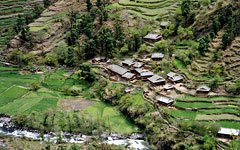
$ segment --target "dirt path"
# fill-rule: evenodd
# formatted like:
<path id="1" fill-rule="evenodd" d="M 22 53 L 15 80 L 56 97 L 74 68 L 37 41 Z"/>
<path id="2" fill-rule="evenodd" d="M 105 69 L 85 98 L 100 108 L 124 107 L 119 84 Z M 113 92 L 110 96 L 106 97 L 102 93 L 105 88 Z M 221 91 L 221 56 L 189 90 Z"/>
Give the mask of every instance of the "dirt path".
<path id="1" fill-rule="evenodd" d="M 80 99 L 78 99 L 62 100 L 60 103 L 60 105 L 61 109 L 66 111 L 71 110 L 71 111 L 80 110 L 92 105 L 96 103 L 96 101 L 92 101 L 84 99 L 78 98 Z"/>

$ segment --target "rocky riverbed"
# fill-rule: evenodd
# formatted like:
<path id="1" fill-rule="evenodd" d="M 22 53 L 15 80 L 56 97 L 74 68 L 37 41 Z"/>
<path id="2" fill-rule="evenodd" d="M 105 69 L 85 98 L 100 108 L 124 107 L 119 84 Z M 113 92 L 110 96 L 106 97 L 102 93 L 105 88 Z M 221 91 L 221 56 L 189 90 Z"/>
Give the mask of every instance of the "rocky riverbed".
<path id="1" fill-rule="evenodd" d="M 54 143 L 56 143 L 58 139 L 58 135 L 56 133 L 52 132 L 41 136 L 40 132 L 36 130 L 30 130 L 22 128 L 20 128 L 14 125 L 9 117 L 1 117 L 0 120 L 0 134 L 11 136 L 18 138 L 23 138 L 23 137 L 32 139 L 37 140 L 42 140 Z M 120 134 L 116 133 L 113 133 L 109 135 L 103 134 L 100 136 L 103 140 L 103 144 L 104 143 L 119 145 L 130 145 L 127 147 L 141 150 L 147 148 L 143 145 L 144 139 L 145 139 L 143 135 L 134 133 L 130 135 L 124 136 Z M 100 138 L 98 136 L 94 136 L 79 134 L 74 134 L 62 132 L 61 134 L 62 140 L 63 142 L 74 143 L 83 143 L 89 139 L 96 139 Z"/>

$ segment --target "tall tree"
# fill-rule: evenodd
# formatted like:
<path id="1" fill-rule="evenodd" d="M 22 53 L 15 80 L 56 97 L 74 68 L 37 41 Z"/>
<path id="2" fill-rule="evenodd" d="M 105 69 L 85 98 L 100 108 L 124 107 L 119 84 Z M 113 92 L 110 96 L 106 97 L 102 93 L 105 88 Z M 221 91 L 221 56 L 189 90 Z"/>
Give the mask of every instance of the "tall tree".
<path id="1" fill-rule="evenodd" d="M 181 5 L 182 15 L 185 17 L 187 17 L 190 11 L 191 1 L 189 0 L 184 0 Z"/>
<path id="2" fill-rule="evenodd" d="M 90 11 L 93 7 L 91 0 L 86 0 L 87 8 L 88 12 L 90 12 Z"/>
<path id="3" fill-rule="evenodd" d="M 103 52 L 107 55 L 105 56 L 112 57 L 113 54 L 115 50 L 116 41 L 115 40 L 113 37 L 111 29 L 107 27 L 104 27 L 100 30 L 99 35 L 99 40 L 102 52 Z"/>

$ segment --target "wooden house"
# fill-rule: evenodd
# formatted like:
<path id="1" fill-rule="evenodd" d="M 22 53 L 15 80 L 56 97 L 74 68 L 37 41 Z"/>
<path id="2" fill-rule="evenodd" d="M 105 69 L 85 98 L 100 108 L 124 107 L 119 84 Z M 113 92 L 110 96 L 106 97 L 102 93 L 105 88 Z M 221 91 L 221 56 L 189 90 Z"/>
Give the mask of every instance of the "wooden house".
<path id="1" fill-rule="evenodd" d="M 106 62 L 106 57 L 97 57 L 92 60 L 93 63 L 97 63 Z"/>
<path id="2" fill-rule="evenodd" d="M 212 89 L 207 86 L 201 86 L 197 88 L 196 92 L 199 94 L 208 94 L 211 90 Z"/>
<path id="3" fill-rule="evenodd" d="M 160 61 L 164 58 L 164 54 L 160 53 L 154 53 L 153 55 L 152 53 L 151 59 L 154 61 Z"/>
<path id="4" fill-rule="evenodd" d="M 142 72 L 140 75 L 140 76 L 142 80 L 146 80 L 154 75 L 153 72 L 148 71 L 146 72 Z"/>
<path id="5" fill-rule="evenodd" d="M 217 136 L 225 138 L 229 138 L 232 139 L 234 137 L 239 137 L 240 133 L 240 130 L 236 129 L 229 128 L 225 128 L 221 127 L 218 132 L 217 135 Z"/>
<path id="6" fill-rule="evenodd" d="M 156 75 L 153 76 L 149 78 L 148 79 L 152 85 L 157 86 L 165 84 L 165 79 L 163 77 Z"/>
<path id="7" fill-rule="evenodd" d="M 168 80 L 173 83 L 179 83 L 183 81 L 183 77 L 180 75 L 176 73 L 172 72 L 171 72 L 167 74 Z"/>
<path id="8" fill-rule="evenodd" d="M 113 64 L 108 66 L 107 65 L 107 69 L 113 74 L 116 74 L 120 76 L 121 76 L 128 72 L 128 70 L 117 65 Z"/>
<path id="9" fill-rule="evenodd" d="M 162 40 L 162 36 L 158 34 L 147 34 L 144 38 L 143 36 L 143 40 L 147 42 L 153 42 L 151 43 L 156 42 L 157 42 L 161 40 Z"/>
<path id="10" fill-rule="evenodd" d="M 171 98 L 161 96 L 157 96 L 156 99 L 156 100 L 159 105 L 170 106 L 174 103 L 174 100 L 170 99 Z"/>
<path id="11" fill-rule="evenodd" d="M 163 89 L 167 91 L 168 90 L 170 90 L 174 88 L 173 86 L 169 84 L 165 84 L 163 87 Z"/>
<path id="12" fill-rule="evenodd" d="M 139 68 L 143 67 L 144 64 L 141 62 L 134 62 L 133 68 L 134 67 L 135 68 Z"/>
<path id="13" fill-rule="evenodd" d="M 160 24 L 161 27 L 163 28 L 167 28 L 169 26 L 169 22 L 165 21 L 162 21 Z"/>
<path id="14" fill-rule="evenodd" d="M 131 81 L 135 79 L 136 79 L 136 75 L 132 73 L 128 72 L 126 73 L 123 75 L 122 74 L 122 78 L 126 79 L 127 80 Z"/>
<path id="15" fill-rule="evenodd" d="M 134 63 L 134 61 L 130 59 L 127 59 L 123 61 L 122 64 L 123 65 L 129 67 L 131 67 Z"/>

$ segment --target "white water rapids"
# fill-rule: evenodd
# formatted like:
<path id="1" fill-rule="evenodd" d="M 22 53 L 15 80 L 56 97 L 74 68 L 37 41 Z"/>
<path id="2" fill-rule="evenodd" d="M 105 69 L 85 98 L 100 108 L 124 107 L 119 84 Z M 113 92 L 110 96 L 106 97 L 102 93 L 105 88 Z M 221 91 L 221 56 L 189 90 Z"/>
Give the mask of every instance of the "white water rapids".
<path id="1" fill-rule="evenodd" d="M 0 134 L 11 136 L 18 138 L 20 138 L 24 137 L 36 140 L 42 140 L 40 133 L 37 131 L 30 131 L 23 129 L 24 130 L 15 128 L 17 127 L 12 127 L 9 123 L 10 120 L 2 119 L 1 117 L 0 122 Z M 116 136 L 110 135 L 111 136 L 107 136 L 103 142 L 104 143 L 119 145 L 130 145 L 127 147 L 132 148 L 139 150 L 148 149 L 141 143 L 145 141 L 144 140 L 140 140 L 136 138 L 131 138 L 121 139 Z M 63 142 L 74 143 L 83 143 L 88 139 L 90 139 L 94 137 L 92 136 L 82 135 L 78 135 L 67 133 L 62 133 L 61 136 L 62 136 L 62 140 Z M 58 135 L 54 133 L 49 133 L 51 134 L 44 134 L 44 141 L 48 141 L 51 142 L 56 143 L 58 138 Z"/>

